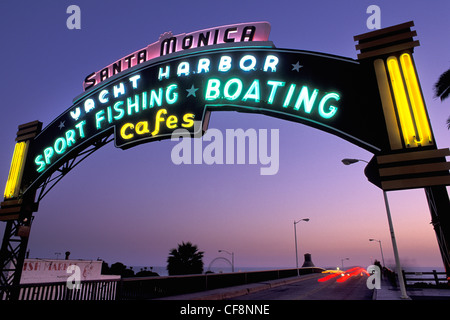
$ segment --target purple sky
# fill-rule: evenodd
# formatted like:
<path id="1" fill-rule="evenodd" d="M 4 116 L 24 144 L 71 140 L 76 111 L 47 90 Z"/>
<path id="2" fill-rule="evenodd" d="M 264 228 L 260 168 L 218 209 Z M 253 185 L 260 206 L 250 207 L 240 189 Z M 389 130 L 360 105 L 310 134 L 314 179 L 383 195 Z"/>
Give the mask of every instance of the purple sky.
<path id="1" fill-rule="evenodd" d="M 103 259 L 109 263 L 120 261 L 128 265 L 165 266 L 169 250 L 183 241 L 190 241 L 204 251 L 205 266 L 220 255 L 216 250 L 223 249 L 235 253 L 235 267 L 295 267 L 295 257 L 293 221 L 308 217 L 310 221 L 297 224 L 300 264 L 304 253 L 309 252 L 316 266 L 329 267 L 339 266 L 343 258 L 351 258 L 345 264 L 367 266 L 380 257 L 379 243 L 367 241 L 371 238 L 381 239 L 386 263 L 393 267 L 394 259 L 382 192 L 364 178 L 364 163 L 344 166 L 340 160 L 347 157 L 371 160 L 372 154 L 334 136 L 306 126 L 260 115 L 220 112 L 211 115 L 210 129 L 251 128 L 280 129 L 280 170 L 274 177 L 259 175 L 260 165 L 173 165 L 169 155 L 175 143 L 170 141 L 149 143 L 124 151 L 115 148 L 112 143 L 93 154 L 68 175 L 42 200 L 33 225 L 29 245 L 31 258 L 55 258 L 55 252 L 70 251 L 72 259 Z M 272 27 L 270 38 L 276 47 L 324 52 L 356 59 L 353 36 L 366 32 L 367 6 L 377 4 L 381 9 L 381 26 L 385 27 L 413 20 L 421 43 L 414 55 L 429 114 L 439 148 L 448 148 L 450 135 L 445 122 L 450 113 L 449 101 L 442 103 L 433 97 L 433 84 L 450 65 L 449 18 L 450 2 L 442 0 L 430 2 L 420 1 L 234 1 L 88 1 L 38 1 L 4 0 L 0 2 L 1 66 L 1 103 L 0 130 L 2 152 L 0 156 L 0 181 L 6 182 L 18 124 L 40 120 L 45 126 L 71 106 L 72 99 L 81 93 L 85 76 L 159 39 L 160 34 L 171 31 L 176 34 L 240 22 L 268 21 Z M 388 193 L 400 257 L 405 266 L 442 267 L 442 262 L 423 189 Z M 68 30 L 66 8 L 73 3 L 81 7 L 81 30 Z"/>

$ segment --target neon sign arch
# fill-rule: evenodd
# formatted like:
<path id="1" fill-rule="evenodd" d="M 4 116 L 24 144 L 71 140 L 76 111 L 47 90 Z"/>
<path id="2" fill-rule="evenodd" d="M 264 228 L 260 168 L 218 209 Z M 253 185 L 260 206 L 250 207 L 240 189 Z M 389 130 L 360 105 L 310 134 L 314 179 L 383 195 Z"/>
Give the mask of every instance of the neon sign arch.
<path id="1" fill-rule="evenodd" d="M 184 128 L 195 134 L 193 121 L 203 121 L 203 129 L 207 128 L 209 112 L 219 111 L 234 111 L 258 113 L 305 124 L 336 135 L 375 153 L 384 149 L 388 143 L 385 127 L 380 109 L 375 106 L 380 103 L 376 91 L 370 90 L 375 84 L 375 78 L 367 78 L 360 64 L 355 60 L 319 53 L 274 48 L 266 43 L 241 44 L 233 46 L 215 46 L 213 50 L 195 50 L 169 55 L 157 62 L 151 61 L 129 69 L 76 98 L 73 105 L 39 133 L 34 139 L 30 152 L 32 165 L 28 166 L 24 176 L 27 186 L 25 191 L 33 189 L 64 163 L 82 150 L 109 135 L 113 134 L 116 147 L 126 149 L 146 142 L 170 138 L 174 130 Z"/>
<path id="2" fill-rule="evenodd" d="M 42 124 L 38 121 L 19 126 L 17 142 L 0 212 L 0 220 L 16 223 L 17 227 L 29 226 L 30 218 L 49 185 L 53 186 L 81 161 L 107 143 L 114 141 L 116 148 L 126 149 L 145 143 L 169 138 L 176 129 L 184 128 L 193 136 L 207 130 L 210 113 L 216 111 L 234 111 L 261 114 L 299 123 L 333 134 L 373 153 L 374 157 L 366 169 L 369 180 L 384 190 L 394 190 L 426 187 L 428 200 L 434 215 L 448 213 L 449 207 L 445 185 L 450 185 L 449 166 L 445 159 L 450 151 L 436 148 L 412 57 L 412 49 L 418 45 L 410 31 L 411 22 L 354 37 L 360 52 L 358 60 L 317 52 L 276 48 L 268 39 L 270 27 L 267 23 L 249 23 L 215 28 L 177 36 L 166 34 L 157 42 L 122 59 L 86 77 L 83 87 L 86 91 L 74 99 L 71 106 L 42 130 Z M 444 240 L 441 250 L 444 256 L 450 256 L 447 247 Z M 20 252 L 26 249 L 26 237 L 22 237 Z M 194 126 L 195 121 L 203 122 L 201 127 Z M 41 190 L 36 202 L 37 189 Z"/>

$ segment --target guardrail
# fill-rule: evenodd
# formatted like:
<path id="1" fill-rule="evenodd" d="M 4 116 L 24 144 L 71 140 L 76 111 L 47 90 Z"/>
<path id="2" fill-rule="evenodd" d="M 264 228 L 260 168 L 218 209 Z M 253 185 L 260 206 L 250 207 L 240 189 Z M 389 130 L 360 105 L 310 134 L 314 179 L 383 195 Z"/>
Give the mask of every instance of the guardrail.
<path id="1" fill-rule="evenodd" d="M 18 300 L 135 300 L 152 299 L 182 294 L 191 293 L 228 287 L 261 282 L 297 276 L 297 269 L 283 269 L 275 270 L 228 273 L 219 273 L 221 274 L 210 273 L 198 275 L 151 277 L 139 278 L 133 277 L 116 280 L 103 280 L 81 281 L 79 289 L 69 289 L 66 282 L 61 282 L 30 284 L 23 284 L 17 287 L 7 289 L 12 290 L 19 290 L 18 295 Z M 312 268 L 299 268 L 300 275 L 323 272 L 325 269 L 314 267 Z M 0 299 L 6 299 L 5 293 Z"/>
<path id="2" fill-rule="evenodd" d="M 424 285 L 435 284 L 436 286 L 449 285 L 449 279 L 447 277 L 446 272 L 437 272 L 436 270 L 432 270 L 432 272 L 408 272 L 402 271 L 404 280 L 406 286 L 418 285 L 419 284 Z"/>

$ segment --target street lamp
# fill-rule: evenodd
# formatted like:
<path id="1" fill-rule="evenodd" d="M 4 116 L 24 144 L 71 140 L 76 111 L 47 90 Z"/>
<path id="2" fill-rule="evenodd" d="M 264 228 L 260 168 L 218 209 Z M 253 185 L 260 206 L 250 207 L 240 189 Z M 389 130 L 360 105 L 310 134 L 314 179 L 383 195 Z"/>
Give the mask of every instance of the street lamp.
<path id="1" fill-rule="evenodd" d="M 400 284 L 401 294 L 401 299 L 407 299 L 409 298 L 406 291 L 403 275 L 401 268 L 395 236 L 390 210 L 387 193 L 384 189 L 383 193 L 386 210 L 391 236 L 391 239 L 395 258 L 399 284 Z M 368 163 L 367 161 L 358 159 L 343 159 L 342 161 L 344 165 L 349 165 L 360 161 Z"/>
<path id="2" fill-rule="evenodd" d="M 381 240 L 371 239 L 368 240 L 370 241 L 374 241 L 379 242 L 381 253 L 383 263 L 383 267 L 385 267 L 385 265 L 383 253 L 381 242 Z"/>
<path id="3" fill-rule="evenodd" d="M 345 260 L 349 260 L 349 258 L 344 258 L 342 259 L 341 260 L 342 270 L 344 270 L 344 266 L 343 261 Z"/>
<path id="4" fill-rule="evenodd" d="M 308 222 L 309 220 L 309 218 L 304 218 L 306 219 L 301 219 L 297 221 L 294 221 L 294 226 L 295 244 L 296 258 L 296 262 L 297 276 L 299 276 L 298 258 L 297 243 L 297 239 L 296 224 L 302 221 Z"/>
<path id="5" fill-rule="evenodd" d="M 369 163 L 366 161 L 361 159 L 357 159 L 345 158 L 346 159 L 342 159 L 342 163 L 345 165 L 350 165 L 357 162 L 364 162 Z"/>
<path id="6" fill-rule="evenodd" d="M 232 271 L 234 274 L 234 252 L 231 252 L 231 253 L 225 250 L 218 250 L 219 254 L 220 252 L 224 252 L 230 254 L 232 257 Z"/>

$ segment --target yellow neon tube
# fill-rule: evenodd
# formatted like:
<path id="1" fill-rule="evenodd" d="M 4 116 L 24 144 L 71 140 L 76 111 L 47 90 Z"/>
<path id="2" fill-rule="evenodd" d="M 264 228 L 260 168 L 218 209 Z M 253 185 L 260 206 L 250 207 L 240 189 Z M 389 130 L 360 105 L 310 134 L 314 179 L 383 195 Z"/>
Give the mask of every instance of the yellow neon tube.
<path id="1" fill-rule="evenodd" d="M 416 136 L 416 132 L 414 126 L 414 121 L 412 118 L 406 94 L 406 91 L 404 86 L 400 68 L 396 57 L 389 57 L 387 60 L 387 65 L 390 76 L 392 86 L 399 116 L 404 140 L 407 147 L 410 147 L 415 141 Z"/>
<path id="2" fill-rule="evenodd" d="M 376 59 L 374 62 L 374 66 L 381 100 L 386 123 L 390 145 L 392 150 L 401 149 L 404 148 L 401 141 L 400 130 L 398 124 L 394 106 L 392 99 L 391 90 L 389 84 L 384 61 L 381 59 Z"/>
<path id="3" fill-rule="evenodd" d="M 4 196 L 5 199 L 9 199 L 14 198 L 18 196 L 21 182 L 24 165 L 28 147 L 28 142 L 18 142 L 15 146 L 12 160 L 10 170 L 5 189 Z"/>
<path id="4" fill-rule="evenodd" d="M 421 144 L 428 143 L 432 143 L 432 137 L 430 128 L 423 101 L 421 92 L 417 78 L 413 62 L 411 57 L 409 53 L 405 53 L 400 56 L 400 61 L 408 91 L 411 104 L 411 106 L 416 123 L 416 125 L 419 137 L 416 137 L 416 143 Z"/>

